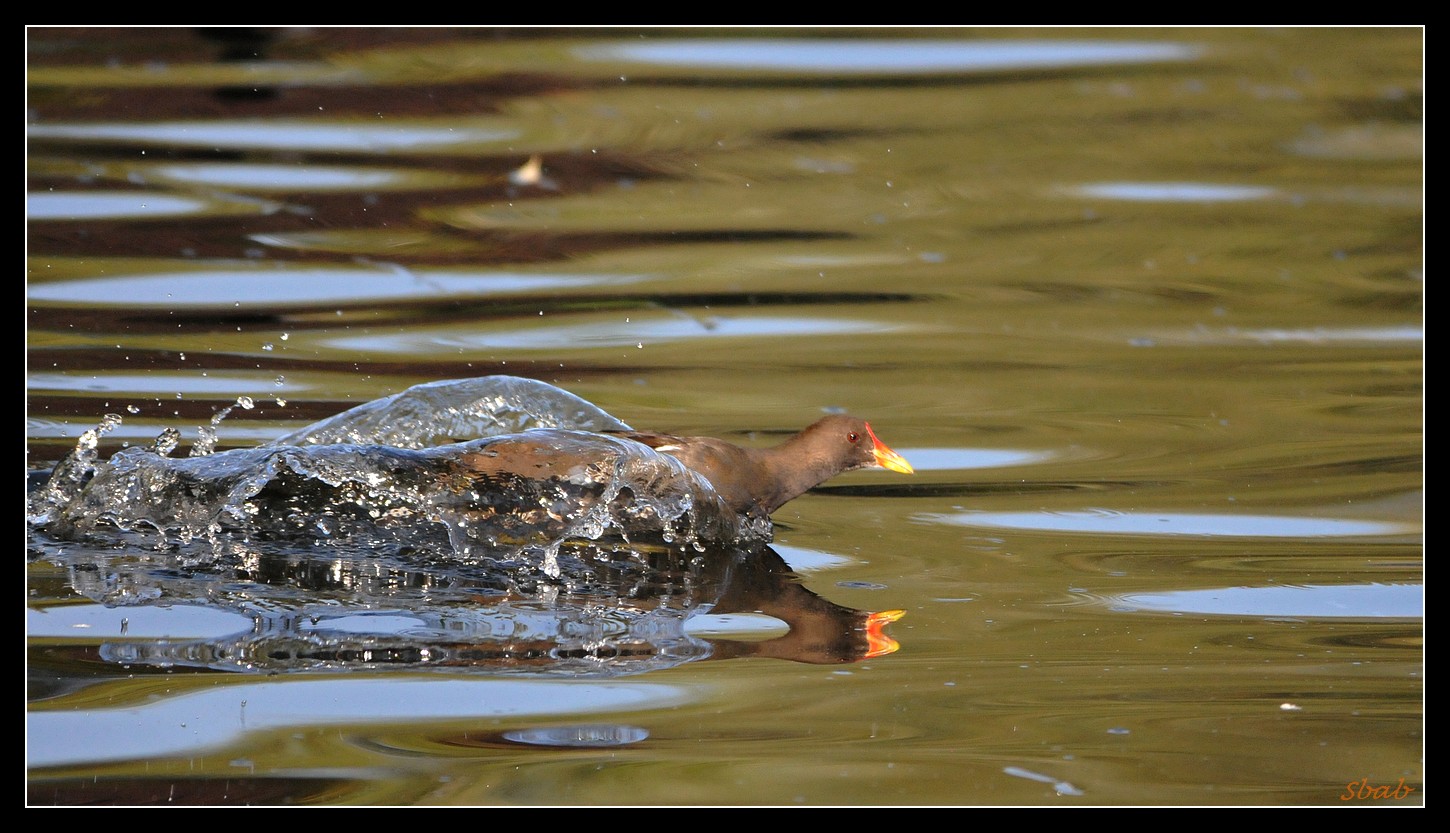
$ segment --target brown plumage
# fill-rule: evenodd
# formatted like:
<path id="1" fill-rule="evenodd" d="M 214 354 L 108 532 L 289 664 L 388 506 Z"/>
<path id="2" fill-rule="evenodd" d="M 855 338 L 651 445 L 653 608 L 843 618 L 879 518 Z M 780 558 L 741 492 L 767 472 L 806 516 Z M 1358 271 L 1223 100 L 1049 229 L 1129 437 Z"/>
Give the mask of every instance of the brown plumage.
<path id="1" fill-rule="evenodd" d="M 866 421 L 845 415 L 826 416 L 774 448 L 759 449 L 742 447 L 711 437 L 682 437 L 650 432 L 614 431 L 608 433 L 628 438 L 674 457 L 705 478 L 737 513 L 765 518 L 790 500 L 842 472 L 875 465 L 906 474 L 914 471 L 906 460 L 879 441 Z"/>

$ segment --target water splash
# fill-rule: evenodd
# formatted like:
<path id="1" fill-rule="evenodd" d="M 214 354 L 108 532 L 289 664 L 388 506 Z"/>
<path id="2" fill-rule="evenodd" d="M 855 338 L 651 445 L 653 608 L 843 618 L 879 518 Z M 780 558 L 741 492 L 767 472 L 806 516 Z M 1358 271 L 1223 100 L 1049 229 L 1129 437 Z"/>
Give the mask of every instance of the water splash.
<path id="1" fill-rule="evenodd" d="M 120 422 L 118 416 L 84 436 L 76 452 L 32 499 L 31 517 L 49 536 L 64 539 L 107 537 L 150 547 L 182 548 L 197 564 L 271 545 L 413 553 L 415 558 L 499 563 L 566 582 L 580 566 L 580 548 L 596 553 L 657 543 L 675 547 L 769 539 L 770 526 L 736 516 L 705 480 L 672 457 L 597 430 L 626 426 L 590 403 L 542 383 L 506 376 L 426 384 L 357 408 L 261 447 L 215 452 L 218 426 L 237 407 L 255 407 L 247 396 L 216 413 L 187 458 L 171 458 L 180 434 L 169 428 L 149 446 L 124 449 L 102 464 L 95 461 L 97 437 Z M 450 437 L 484 435 L 461 443 Z M 439 445 L 422 443 L 450 436 Z"/>
<path id="2" fill-rule="evenodd" d="M 569 428 L 586 431 L 628 430 L 629 426 L 588 401 L 546 383 L 520 377 L 494 376 L 478 378 L 419 384 L 397 394 L 369 402 L 277 439 L 275 445 L 307 445 L 341 443 L 371 443 L 404 448 L 424 448 L 463 440 L 520 432 L 536 428 Z"/>
<path id="3" fill-rule="evenodd" d="M 119 414 L 107 413 L 97 426 L 82 433 L 71 453 L 58 464 L 44 486 L 30 495 L 28 502 L 27 520 L 33 525 L 48 523 L 55 511 L 66 504 L 76 492 L 80 490 L 95 471 L 99 438 L 123 424 L 123 419 Z"/>
<path id="4" fill-rule="evenodd" d="M 168 457 L 179 446 L 181 438 L 180 432 L 175 428 L 167 427 L 157 437 L 147 450 L 161 457 Z"/>
<path id="5" fill-rule="evenodd" d="M 198 440 L 191 449 L 190 456 L 195 457 L 207 456 L 213 453 L 218 439 L 218 428 L 223 420 L 238 406 L 248 411 L 256 407 L 254 402 L 249 396 L 239 396 L 234 405 L 226 407 L 216 413 L 212 418 L 208 426 L 203 426 L 198 429 Z"/>

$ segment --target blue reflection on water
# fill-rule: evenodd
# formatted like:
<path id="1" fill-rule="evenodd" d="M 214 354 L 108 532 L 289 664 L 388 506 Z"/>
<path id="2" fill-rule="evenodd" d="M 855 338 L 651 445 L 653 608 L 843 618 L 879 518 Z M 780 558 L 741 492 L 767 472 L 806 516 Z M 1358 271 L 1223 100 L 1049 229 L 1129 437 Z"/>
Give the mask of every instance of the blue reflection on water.
<path id="1" fill-rule="evenodd" d="M 233 742 L 246 732 L 288 727 L 392 721 L 465 720 L 677 707 L 690 699 L 687 688 L 625 681 L 608 683 L 541 680 L 451 679 L 432 677 L 425 679 L 293 679 L 215 686 L 125 707 L 54 711 L 32 710 L 27 714 L 27 766 L 34 767 L 187 754 Z"/>
<path id="2" fill-rule="evenodd" d="M 30 302 L 84 303 L 90 305 L 148 306 L 152 305 L 267 308 L 280 304 L 354 303 L 367 301 L 479 296 L 620 283 L 639 279 L 635 276 L 621 275 L 525 273 L 484 271 L 450 271 L 425 269 L 324 267 L 275 269 L 229 269 L 220 265 L 210 270 L 115 275 L 99 278 L 37 282 L 27 287 Z"/>
<path id="3" fill-rule="evenodd" d="M 1275 196 L 1279 193 L 1275 188 L 1244 185 L 1227 185 L 1191 182 L 1109 182 L 1081 185 L 1069 190 L 1080 196 L 1132 201 L 1177 202 L 1228 202 L 1266 199 Z"/>
<path id="4" fill-rule="evenodd" d="M 1082 533 L 1174 536 L 1286 538 L 1397 535 L 1415 532 L 1419 526 L 1409 523 L 1362 519 L 1321 518 L 1300 516 L 1126 512 L 1097 510 L 1069 512 L 967 512 L 952 514 L 920 514 L 915 517 L 924 521 L 962 526 Z"/>
<path id="5" fill-rule="evenodd" d="M 1423 586 L 1418 584 L 1363 584 L 1346 585 L 1235 587 L 1155 593 L 1130 594 L 1108 600 L 1109 604 L 1118 610 L 1196 613 L 1224 615 L 1314 618 L 1423 618 Z"/>
<path id="6" fill-rule="evenodd" d="M 1057 459 L 1059 454 L 1048 451 L 1033 451 L 1010 449 L 936 448 L 905 448 L 898 451 L 910 461 L 917 472 L 996 468 L 1045 463 Z"/>
<path id="7" fill-rule="evenodd" d="M 599 45 L 575 48 L 574 55 L 588 61 L 630 61 L 655 65 L 806 72 L 903 74 L 954 72 L 978 72 L 1192 60 L 1202 51 L 1191 45 L 1175 43 L 1048 40 L 996 41 L 741 39 L 702 39 Z"/>
<path id="8" fill-rule="evenodd" d="M 374 152 L 402 151 L 484 143 L 499 143 L 519 139 L 519 131 L 511 129 L 470 128 L 462 126 L 384 125 L 272 120 L 131 123 L 57 124 L 31 125 L 27 134 L 34 139 L 55 139 L 152 142 L 166 145 L 217 148 L 244 148 L 286 150 L 340 150 Z"/>
<path id="9" fill-rule="evenodd" d="M 28 218 L 32 220 L 72 220 L 101 218 L 138 219 L 203 214 L 217 204 L 208 200 L 153 192 L 121 191 L 117 192 L 49 192 L 28 194 L 26 202 Z"/>
<path id="10" fill-rule="evenodd" d="M 252 188 L 285 188 L 327 190 L 372 189 L 409 184 L 410 180 L 406 172 L 375 168 L 303 165 L 272 165 L 235 163 L 219 164 L 161 165 L 148 173 L 175 182 L 223 187 Z"/>
<path id="11" fill-rule="evenodd" d="M 569 726 L 535 727 L 503 732 L 501 737 L 514 742 L 528 745 L 549 746 L 567 748 L 587 748 L 624 746 L 642 741 L 649 736 L 649 732 L 641 727 L 622 724 L 582 724 Z"/>
<path id="12" fill-rule="evenodd" d="M 153 374 L 101 373 L 85 376 L 76 376 L 59 373 L 31 373 L 26 376 L 27 390 L 33 392 L 56 391 L 84 391 L 129 394 L 161 394 L 170 399 L 181 393 L 221 395 L 230 397 L 243 394 L 255 396 L 274 396 L 285 393 L 291 394 L 318 389 L 318 385 L 296 381 L 292 376 L 279 381 L 275 375 L 249 374 L 245 371 L 211 371 L 207 376 L 199 376 L 194 373 L 159 371 Z M 245 427 L 229 422 L 228 430 Z M 37 427 L 52 423 L 39 421 Z M 144 410 L 147 403 L 138 403 Z"/>
<path id="13" fill-rule="evenodd" d="M 76 638 L 93 639 L 123 635 L 133 638 L 198 639 L 220 637 L 246 630 L 251 626 L 251 619 L 240 614 L 207 607 L 189 605 L 110 607 L 94 604 L 56 606 L 43 609 L 27 608 L 27 638 Z"/>
<path id="14" fill-rule="evenodd" d="M 1233 343 L 1250 342 L 1264 344 L 1335 344 L 1344 343 L 1363 344 L 1386 343 L 1397 345 L 1424 341 L 1423 327 L 1416 325 L 1399 326 L 1292 329 L 1232 329 L 1196 331 L 1189 336 L 1194 342 Z"/>
<path id="15" fill-rule="evenodd" d="M 390 353 L 434 352 L 440 349 L 498 349 L 545 350 L 614 347 L 642 348 L 651 343 L 703 338 L 883 333 L 901 329 L 892 325 L 869 321 L 819 318 L 746 316 L 703 320 L 687 316 L 646 319 L 635 315 L 618 321 L 489 332 L 458 329 L 341 337 L 325 340 L 326 345 L 335 349 L 380 351 Z"/>

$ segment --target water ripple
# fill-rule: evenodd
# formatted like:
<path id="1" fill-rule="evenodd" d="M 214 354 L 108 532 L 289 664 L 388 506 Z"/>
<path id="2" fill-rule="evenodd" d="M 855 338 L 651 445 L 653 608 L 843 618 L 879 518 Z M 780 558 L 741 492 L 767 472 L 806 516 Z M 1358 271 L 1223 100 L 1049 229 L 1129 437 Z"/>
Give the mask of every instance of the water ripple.
<path id="1" fill-rule="evenodd" d="M 269 203 L 249 200 L 226 200 L 170 194 L 152 191 L 82 191 L 68 192 L 27 193 L 26 208 L 29 220 L 143 219 L 222 214 L 269 214 L 277 207 Z"/>
<path id="2" fill-rule="evenodd" d="M 901 75 L 994 72 L 1190 60 L 1201 54 L 1197 47 L 1176 43 L 1122 42 L 1077 40 L 963 41 L 898 40 L 705 39 L 592 45 L 573 49 L 574 56 L 587 61 L 617 61 L 695 69 L 772 71 L 804 74 L 817 73 L 856 75 Z"/>
<path id="3" fill-rule="evenodd" d="M 161 758 L 232 743 L 248 732 L 294 726 L 388 722 L 460 720 L 666 708 L 688 701 L 686 690 L 677 686 L 637 683 L 586 683 L 553 681 L 353 678 L 292 680 L 223 685 L 129 706 L 58 711 L 32 710 L 27 714 L 28 745 L 27 764 L 31 767 L 58 766 L 67 763 Z"/>
<path id="4" fill-rule="evenodd" d="M 438 188 L 461 187 L 470 183 L 468 179 L 451 173 L 400 168 L 367 167 L 359 166 L 234 163 L 191 163 L 134 168 L 135 175 L 147 180 L 177 185 L 265 191 L 342 191 Z"/>
<path id="5" fill-rule="evenodd" d="M 1103 600 L 1112 608 L 1127 611 L 1190 613 L 1239 616 L 1308 618 L 1423 618 L 1424 588 L 1419 584 L 1373 584 L 1238 587 L 1127 594 Z"/>
<path id="6" fill-rule="evenodd" d="M 694 339 L 888 333 L 900 328 L 880 322 L 818 317 L 776 317 L 754 316 L 696 318 L 688 315 L 676 315 L 644 317 L 636 314 L 629 317 L 619 316 L 617 320 L 483 332 L 474 327 L 412 331 L 401 333 L 379 333 L 363 336 L 343 336 L 324 340 L 331 349 L 379 351 L 395 354 L 431 353 L 441 348 L 467 350 L 488 349 L 538 350 L 605 348 L 642 348 L 649 344 Z"/>
<path id="7" fill-rule="evenodd" d="M 399 152 L 436 150 L 469 145 L 502 145 L 519 137 L 519 131 L 509 128 L 460 126 L 456 119 L 436 126 L 421 122 L 379 124 L 271 119 L 266 121 L 252 120 L 183 121 L 142 123 L 126 122 L 30 125 L 28 132 L 30 139 L 56 139 L 90 141 L 118 141 L 159 144 L 164 146 L 299 151 Z"/>
<path id="8" fill-rule="evenodd" d="M 1106 182 L 1077 186 L 1068 190 L 1079 196 L 1130 201 L 1173 202 L 1229 202 L 1266 199 L 1278 195 L 1278 190 L 1269 187 L 1190 182 Z"/>
<path id="9" fill-rule="evenodd" d="M 1130 512 L 1091 510 L 1060 512 L 966 512 L 951 514 L 922 513 L 914 516 L 917 520 L 960 526 L 1097 534 L 1267 538 L 1302 538 L 1398 535 L 1418 531 L 1412 524 L 1366 519 L 1344 519 L 1281 515 Z"/>
<path id="10" fill-rule="evenodd" d="M 639 277 L 626 275 L 538 273 L 480 270 L 448 270 L 417 268 L 318 267 L 256 268 L 218 263 L 209 268 L 189 271 L 159 271 L 32 283 L 29 288 L 29 301 L 141 307 L 165 304 L 170 306 L 270 308 L 279 305 L 350 304 L 365 302 L 488 296 L 631 282 Z"/>

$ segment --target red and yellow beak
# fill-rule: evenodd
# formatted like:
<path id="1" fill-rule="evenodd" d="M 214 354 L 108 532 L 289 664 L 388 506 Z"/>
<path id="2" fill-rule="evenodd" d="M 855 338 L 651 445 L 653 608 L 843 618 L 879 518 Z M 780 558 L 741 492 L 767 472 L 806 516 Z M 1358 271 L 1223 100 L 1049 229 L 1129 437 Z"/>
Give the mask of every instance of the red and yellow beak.
<path id="1" fill-rule="evenodd" d="M 914 469 L 903 457 L 885 445 L 878 439 L 868 423 L 866 429 L 873 443 L 873 453 L 876 464 L 886 469 L 905 474 L 914 474 Z"/>
<path id="2" fill-rule="evenodd" d="M 868 644 L 868 650 L 862 659 L 869 659 L 891 654 L 899 650 L 900 644 L 895 640 L 881 632 L 883 627 L 902 618 L 907 613 L 903 610 L 892 610 L 872 613 L 867 618 L 864 628 Z"/>

